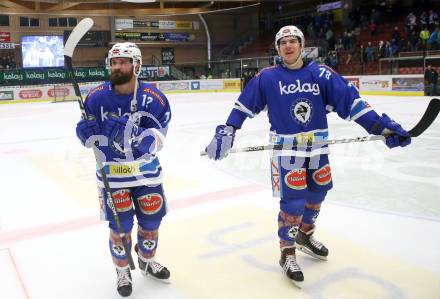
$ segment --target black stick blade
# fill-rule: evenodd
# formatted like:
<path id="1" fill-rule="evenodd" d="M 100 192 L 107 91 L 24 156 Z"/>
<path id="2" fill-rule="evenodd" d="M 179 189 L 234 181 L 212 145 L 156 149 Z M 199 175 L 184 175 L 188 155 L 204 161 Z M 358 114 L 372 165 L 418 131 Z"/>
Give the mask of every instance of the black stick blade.
<path id="1" fill-rule="evenodd" d="M 420 120 L 414 128 L 413 128 L 408 132 L 411 137 L 417 137 L 419 136 L 433 123 L 440 111 L 440 100 L 436 98 L 433 98 L 430 102 L 424 114 Z"/>

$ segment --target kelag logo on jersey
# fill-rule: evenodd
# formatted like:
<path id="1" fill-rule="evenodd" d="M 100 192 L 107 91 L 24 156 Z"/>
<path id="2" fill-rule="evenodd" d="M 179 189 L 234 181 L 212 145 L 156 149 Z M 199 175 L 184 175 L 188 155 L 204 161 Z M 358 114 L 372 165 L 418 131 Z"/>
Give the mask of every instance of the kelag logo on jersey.
<path id="1" fill-rule="evenodd" d="M 311 101 L 307 99 L 303 98 L 298 99 L 292 103 L 291 109 L 291 113 L 292 117 L 295 121 L 301 125 L 308 125 L 310 122 L 312 118 L 313 114 L 313 106 Z"/>
<path id="2" fill-rule="evenodd" d="M 280 80 L 279 83 L 280 93 L 281 95 L 297 93 L 298 92 L 307 93 L 311 93 L 314 95 L 319 95 L 320 93 L 319 85 L 316 83 L 312 83 L 314 84 L 307 82 L 303 83 L 298 79 L 297 81 L 296 79 L 296 84 L 294 83 L 288 84 L 290 85 L 284 85 Z"/>

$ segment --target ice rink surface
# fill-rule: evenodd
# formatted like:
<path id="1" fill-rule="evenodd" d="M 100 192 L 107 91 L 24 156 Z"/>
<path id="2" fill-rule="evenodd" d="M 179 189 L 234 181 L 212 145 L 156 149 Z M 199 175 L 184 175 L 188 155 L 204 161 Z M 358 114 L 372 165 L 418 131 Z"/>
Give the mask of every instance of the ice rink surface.
<path id="1" fill-rule="evenodd" d="M 301 253 L 296 254 L 305 276 L 304 289 L 297 289 L 282 276 L 278 262 L 279 254 L 277 232 L 278 201 L 270 196 L 269 152 L 237 153 L 220 162 L 214 162 L 200 156 L 200 151 L 210 142 L 216 125 L 224 122 L 238 94 L 233 93 L 169 94 L 173 115 L 165 146 L 159 155 L 164 171 L 164 186 L 170 209 L 161 226 L 157 259 L 170 269 L 172 284 L 164 285 L 144 277 L 136 270 L 133 274 L 134 284 L 133 299 L 186 298 L 190 299 L 243 298 L 440 298 L 440 118 L 408 147 L 390 150 L 381 142 L 352 143 L 332 146 L 330 159 L 335 186 L 324 203 L 317 225 L 316 237 L 330 249 L 329 261 L 317 261 Z M 76 102 L 54 104 L 44 103 L 0 105 L 0 163 L 1 167 L 0 226 L 0 299 L 99 299 L 120 298 L 115 287 L 116 276 L 108 249 L 108 230 L 105 223 L 100 222 L 92 151 L 82 147 L 75 135 L 75 127 L 80 115 Z M 385 112 L 409 130 L 415 125 L 425 110 L 429 99 L 425 97 L 368 96 L 369 103 L 380 113 Z M 237 134 L 235 147 L 267 144 L 268 129 L 267 116 L 263 113 L 247 122 Z M 331 139 L 364 136 L 364 130 L 354 123 L 348 123 L 332 113 L 329 117 Z"/>

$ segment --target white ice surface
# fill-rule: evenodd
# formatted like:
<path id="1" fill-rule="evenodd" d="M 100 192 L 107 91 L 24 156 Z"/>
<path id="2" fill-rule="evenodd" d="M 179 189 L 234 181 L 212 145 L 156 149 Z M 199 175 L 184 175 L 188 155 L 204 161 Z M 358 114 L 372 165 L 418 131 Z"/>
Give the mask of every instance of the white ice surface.
<path id="1" fill-rule="evenodd" d="M 216 125 L 224 122 L 238 94 L 233 93 L 169 94 L 173 115 L 165 146 L 160 155 L 165 177 L 164 185 L 171 210 L 164 220 L 158 252 L 159 259 L 171 269 L 173 282 L 168 286 L 147 280 L 138 273 L 134 273 L 134 298 L 205 298 L 209 296 L 213 298 L 264 298 L 264 290 L 270 289 L 275 299 L 287 295 L 293 287 L 278 283 L 284 278 L 278 273 L 276 227 L 277 200 L 271 198 L 268 153 L 264 152 L 232 154 L 220 162 L 212 162 L 198 154 L 210 141 Z M 115 288 L 115 273 L 108 251 L 106 225 L 98 220 L 98 207 L 94 175 L 94 161 L 91 151 L 82 148 L 75 136 L 75 126 L 80 114 L 76 102 L 55 104 L 47 103 L 0 105 L 0 299 L 118 298 Z M 410 279 L 415 285 L 423 285 L 425 298 L 438 298 L 440 288 L 440 119 L 427 132 L 414 140 L 410 147 L 390 150 L 380 142 L 357 143 L 332 146 L 330 159 L 335 187 L 329 194 L 320 214 L 317 233 L 330 248 L 331 255 L 328 262 L 316 271 L 310 259 L 300 261 L 310 285 L 302 290 L 291 290 L 299 298 L 349 298 L 410 298 L 420 293 L 419 289 L 408 289 L 407 283 L 398 273 L 402 271 L 417 275 Z M 367 96 L 368 101 L 379 113 L 387 113 L 407 128 L 414 126 L 425 110 L 429 99 L 425 97 L 401 97 Z M 267 116 L 261 114 L 252 120 L 247 120 L 237 135 L 235 147 L 267 144 Z M 263 222 L 273 223 L 273 227 L 263 227 L 239 236 L 236 245 L 224 252 L 212 250 L 216 233 L 228 231 L 239 232 Z M 363 129 L 353 123 L 348 123 L 331 113 L 329 117 L 331 139 L 366 135 Z M 206 274 L 197 272 L 215 254 L 216 268 Z M 264 267 L 237 250 L 244 247 L 246 254 L 254 254 L 266 263 Z M 341 279 L 345 275 L 361 276 L 365 279 L 354 283 Z M 382 286 L 385 291 L 369 294 L 371 282 Z M 382 264 L 369 268 L 367 259 L 381 258 Z M 385 283 L 367 275 L 379 275 L 390 272 Z M 227 276 L 242 271 L 239 279 L 230 284 Z M 250 233 L 259 236 L 254 243 L 244 242 Z M 231 256 L 245 264 L 227 264 Z M 355 255 L 361 248 L 365 249 L 364 256 Z M 264 282 L 253 277 L 261 272 Z M 343 261 L 349 268 L 337 268 Z"/>

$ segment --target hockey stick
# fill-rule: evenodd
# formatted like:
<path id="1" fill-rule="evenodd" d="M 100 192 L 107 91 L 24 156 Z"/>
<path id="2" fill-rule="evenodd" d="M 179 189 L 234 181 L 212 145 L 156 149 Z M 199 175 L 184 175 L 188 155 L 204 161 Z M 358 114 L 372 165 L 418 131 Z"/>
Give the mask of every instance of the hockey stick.
<path id="1" fill-rule="evenodd" d="M 91 18 L 85 18 L 78 23 L 71 33 L 64 47 L 64 56 L 66 68 L 68 76 L 71 80 L 83 119 L 89 119 L 89 116 L 85 110 L 84 104 L 77 80 L 76 80 L 72 64 L 72 59 L 73 53 L 80 39 L 90 30 L 94 23 Z M 96 143 L 92 146 L 94 154 L 102 180 L 107 197 L 107 203 L 112 212 L 113 216 L 115 220 L 119 237 L 121 238 L 123 247 L 128 259 L 130 267 L 133 271 L 135 267 L 126 236 L 122 228 L 118 213 L 115 207 L 115 202 L 111 194 L 111 189 L 105 172 L 103 163 L 99 158 L 97 146 L 99 142 L 94 142 Z"/>
<path id="2" fill-rule="evenodd" d="M 379 135 L 377 136 L 368 136 L 349 138 L 342 139 L 328 140 L 320 142 L 306 143 L 298 143 L 290 145 L 289 146 L 280 144 L 278 145 L 272 145 L 258 146 L 239 148 L 232 148 L 228 153 L 251 152 L 255 151 L 272 150 L 288 150 L 292 148 L 292 146 L 299 145 L 305 147 L 319 148 L 326 145 L 341 144 L 345 143 L 362 142 L 370 141 L 385 140 L 386 135 Z M 417 137 L 421 135 L 434 121 L 438 115 L 440 111 L 440 100 L 434 97 L 429 103 L 422 117 L 416 125 L 410 130 L 408 132 L 411 137 Z M 207 155 L 206 151 L 202 151 L 199 155 L 203 156 Z"/>

